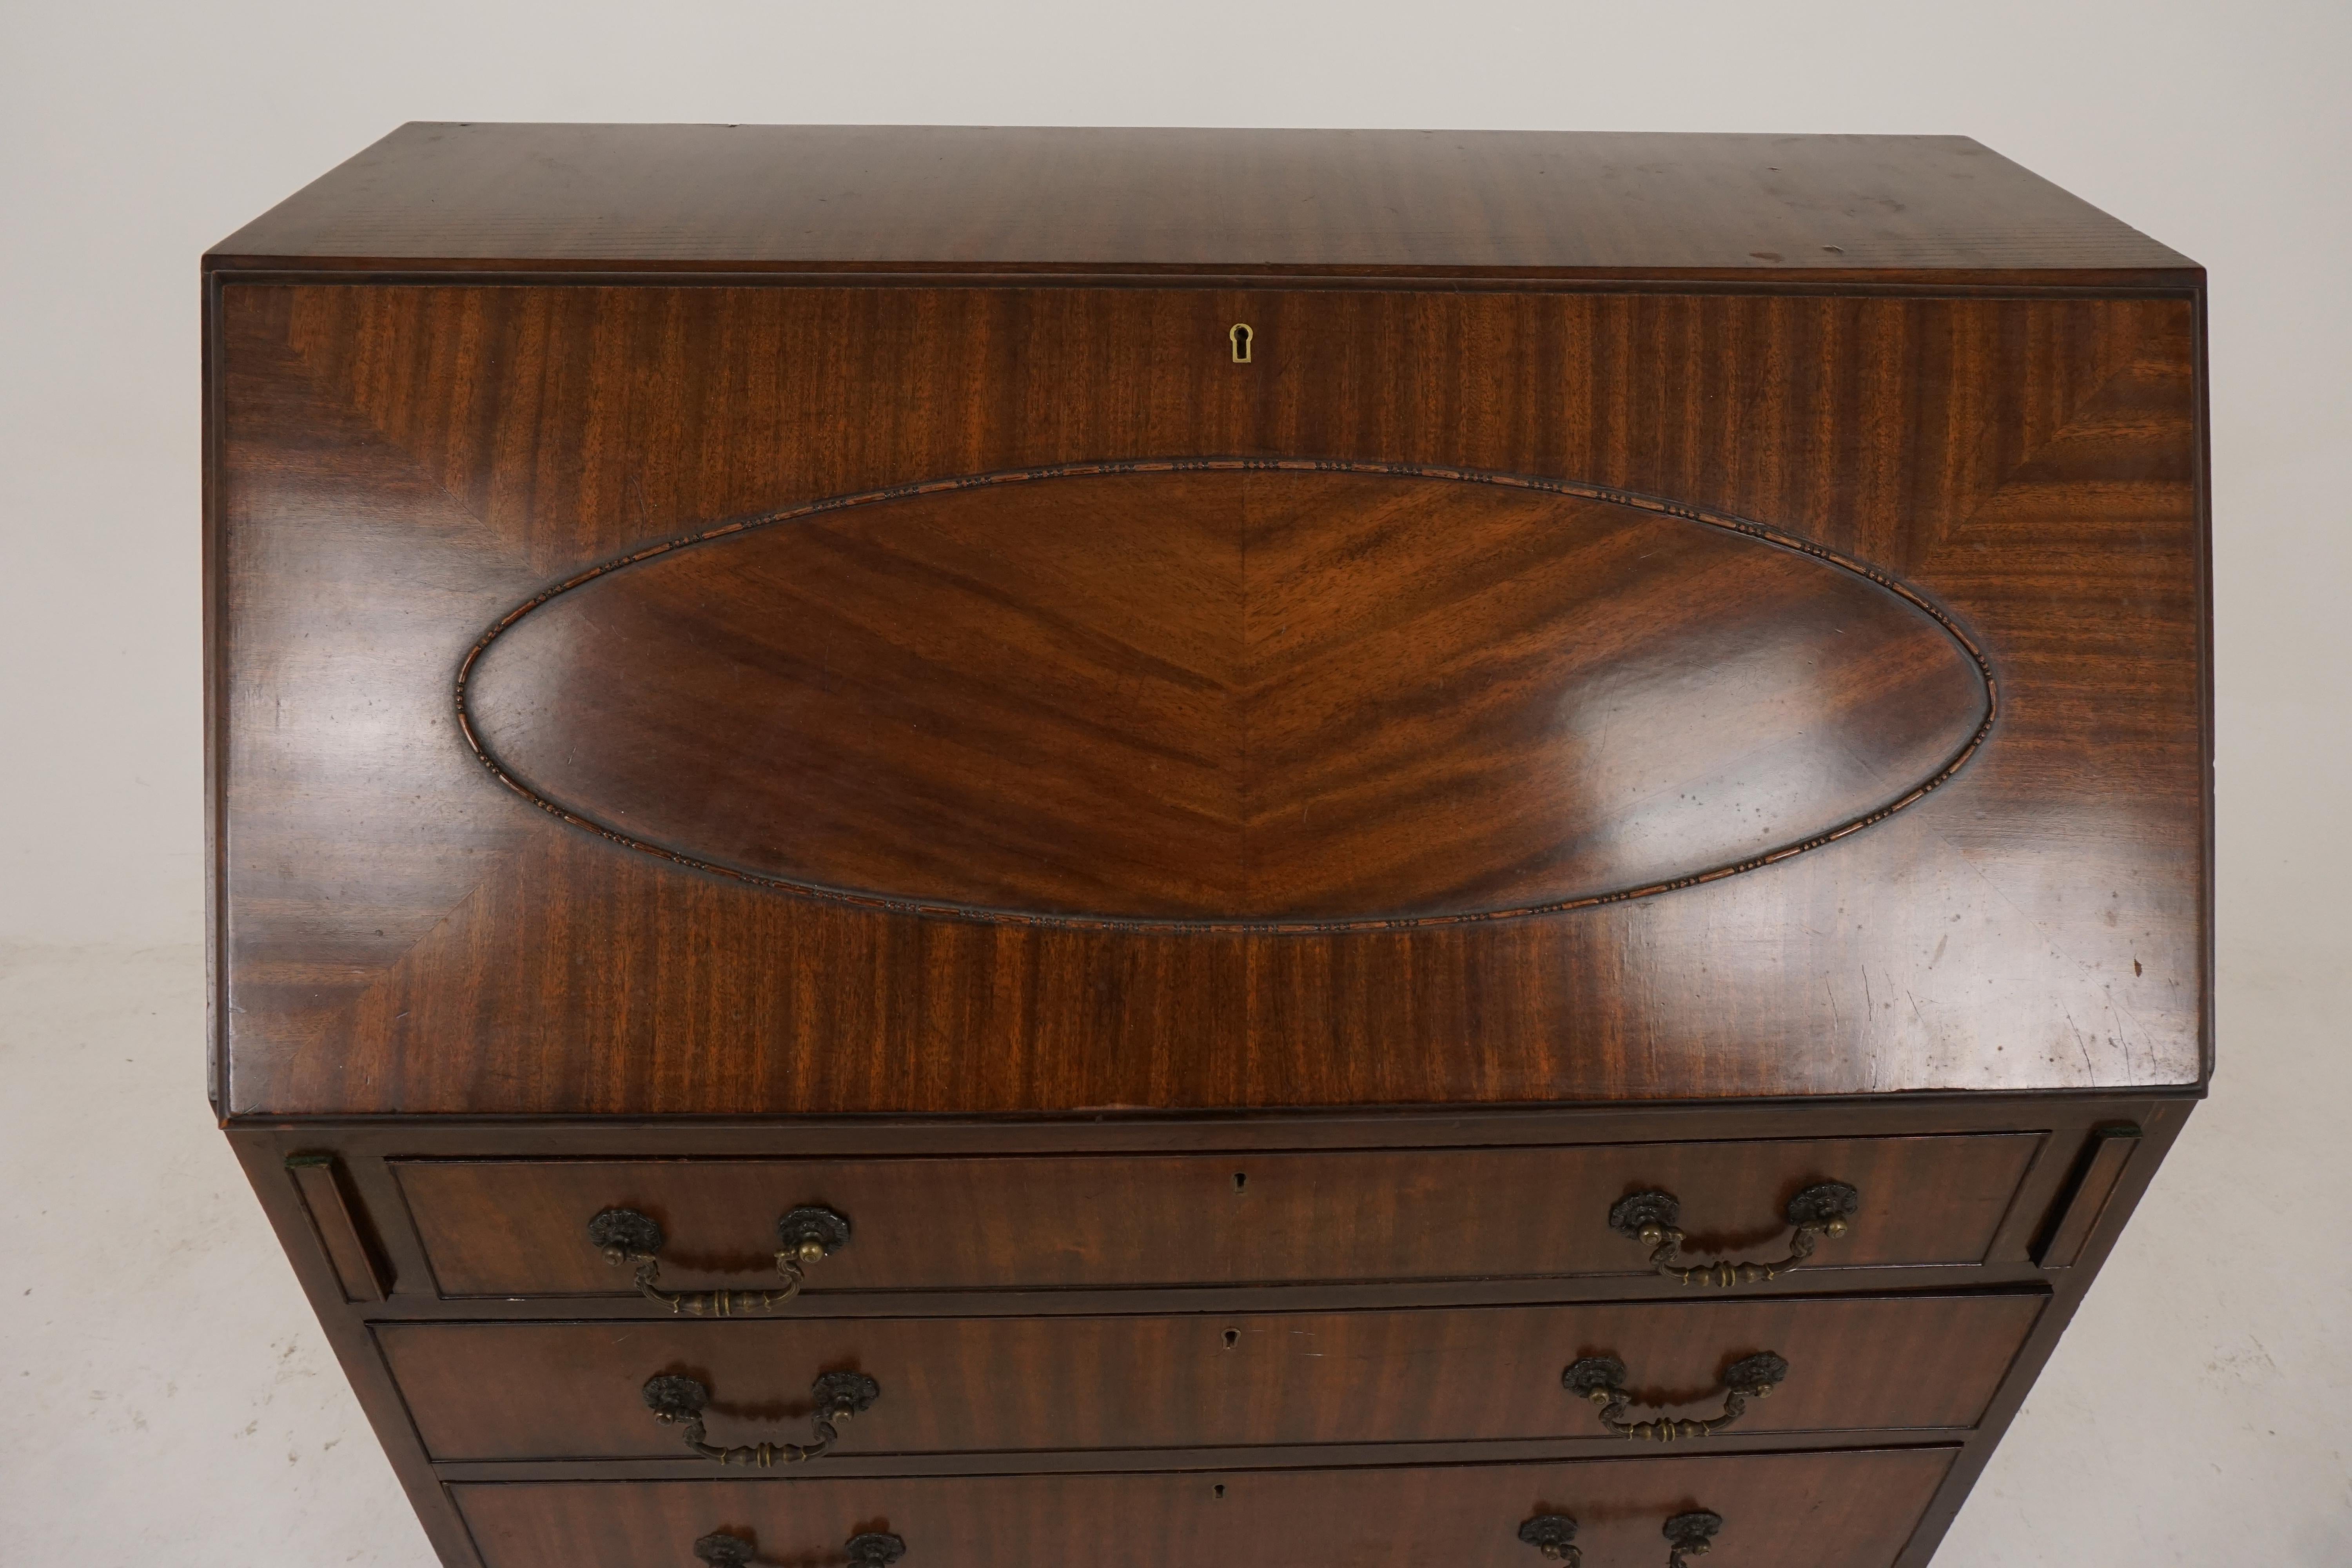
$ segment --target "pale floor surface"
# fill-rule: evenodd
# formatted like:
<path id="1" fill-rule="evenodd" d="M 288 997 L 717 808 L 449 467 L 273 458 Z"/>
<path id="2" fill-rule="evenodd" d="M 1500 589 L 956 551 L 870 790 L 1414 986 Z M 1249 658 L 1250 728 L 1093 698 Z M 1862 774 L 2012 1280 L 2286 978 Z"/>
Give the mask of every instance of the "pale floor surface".
<path id="1" fill-rule="evenodd" d="M 11 1227 L 0 1282 L 0 1373 L 11 1418 L 0 1427 L 0 1561 L 7 1568 L 224 1568 L 289 1564 L 433 1568 L 426 1545 L 206 1107 L 201 1082 L 202 969 L 195 948 L 0 949 L 0 1181 Z M 1951 1568 L 2137 1568 L 2352 1564 L 2352 1431 L 2341 1398 L 2352 1380 L 2352 1257 L 2344 1206 L 2352 1200 L 2352 1142 L 2343 1132 L 2352 1065 L 2328 1026 L 2352 994 L 2339 963 L 2319 973 L 2224 964 L 2223 1069 L 1937 1560 Z M 1739 1568 L 1731 1542 L 1711 1562 Z"/>

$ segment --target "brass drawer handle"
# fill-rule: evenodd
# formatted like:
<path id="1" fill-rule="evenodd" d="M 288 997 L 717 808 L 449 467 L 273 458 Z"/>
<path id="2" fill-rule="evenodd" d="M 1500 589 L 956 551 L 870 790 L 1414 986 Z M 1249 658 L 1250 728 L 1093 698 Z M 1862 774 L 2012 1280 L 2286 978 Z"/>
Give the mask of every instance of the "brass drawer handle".
<path id="1" fill-rule="evenodd" d="M 1696 1510 L 1675 1515 L 1665 1521 L 1662 1531 L 1669 1544 L 1668 1568 L 1687 1568 L 1686 1558 L 1706 1555 L 1724 1521 L 1720 1516 L 1706 1510 Z M 1579 1568 L 1582 1561 L 1581 1552 L 1572 1542 L 1579 1527 L 1572 1516 L 1544 1513 L 1527 1520 L 1518 1528 L 1519 1540 L 1539 1550 L 1545 1557 Z"/>
<path id="2" fill-rule="evenodd" d="M 1686 1264 L 1679 1255 L 1686 1235 L 1678 1227 L 1680 1201 L 1671 1194 L 1653 1191 L 1636 1194 L 1621 1200 L 1611 1208 L 1607 1221 L 1613 1230 L 1653 1249 L 1649 1262 L 1657 1273 L 1687 1285 L 1725 1287 L 1771 1280 L 1810 1260 L 1820 1237 L 1841 1238 L 1860 1205 L 1856 1188 L 1838 1181 L 1807 1187 L 1790 1200 L 1783 1214 L 1792 1231 L 1787 1256 L 1771 1263 L 1723 1261 Z"/>
<path id="3" fill-rule="evenodd" d="M 1685 1558 L 1705 1555 L 1711 1548 L 1713 1537 L 1719 1531 L 1724 1522 L 1720 1516 L 1707 1510 L 1694 1510 L 1669 1518 L 1661 1529 L 1669 1544 L 1669 1568 L 1686 1568 Z"/>
<path id="4" fill-rule="evenodd" d="M 711 1568 L 747 1568 L 755 1562 L 757 1548 L 751 1539 L 727 1531 L 715 1531 L 697 1539 L 692 1549 L 696 1558 Z M 844 1549 L 852 1568 L 888 1568 L 906 1554 L 906 1542 L 898 1535 L 886 1532 L 863 1532 L 850 1537 Z"/>
<path id="5" fill-rule="evenodd" d="M 1769 1352 L 1745 1357 L 1727 1369 L 1723 1377 L 1725 1394 L 1723 1413 L 1705 1420 L 1663 1418 L 1634 1423 L 1624 1418 L 1634 1395 L 1625 1387 L 1627 1368 L 1614 1356 L 1587 1357 L 1570 1365 L 1563 1374 L 1563 1386 L 1596 1405 L 1600 1420 L 1614 1434 L 1630 1438 L 1667 1442 L 1706 1436 L 1732 1425 L 1744 1412 L 1748 1399 L 1767 1397 L 1790 1370 L 1784 1358 Z"/>
<path id="6" fill-rule="evenodd" d="M 725 1447 L 707 1442 L 704 1415 L 711 1392 L 695 1378 L 678 1374 L 659 1374 L 647 1380 L 642 1390 L 643 1400 L 660 1423 L 682 1426 L 686 1447 L 719 1464 L 765 1467 L 809 1461 L 828 1453 L 839 1439 L 838 1424 L 871 1407 L 881 1393 L 876 1380 L 860 1372 L 834 1372 L 818 1376 L 812 1387 L 814 1443 L 808 1445 L 763 1442 L 753 1445 Z"/>
<path id="7" fill-rule="evenodd" d="M 674 1292 L 660 1288 L 658 1254 L 667 1240 L 662 1226 L 649 1215 L 629 1208 L 607 1208 L 588 1222 L 588 1236 L 614 1266 L 635 1265 L 635 1286 L 641 1294 L 667 1307 L 673 1314 L 722 1317 L 765 1310 L 793 1299 L 803 1289 L 805 1268 L 845 1246 L 851 1235 L 847 1217 L 823 1206 L 801 1206 L 791 1210 L 778 1220 L 779 1248 L 773 1260 L 785 1286 L 775 1291 L 731 1290 Z"/>

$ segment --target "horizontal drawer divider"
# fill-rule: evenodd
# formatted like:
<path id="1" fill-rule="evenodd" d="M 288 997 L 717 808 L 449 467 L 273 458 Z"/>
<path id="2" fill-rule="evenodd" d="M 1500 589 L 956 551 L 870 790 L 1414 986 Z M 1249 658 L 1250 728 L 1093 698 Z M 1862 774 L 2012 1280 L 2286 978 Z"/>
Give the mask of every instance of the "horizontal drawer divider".
<path id="1" fill-rule="evenodd" d="M 842 1320 L 1043 1317 L 1157 1317 L 1465 1310 L 1486 1308 L 1714 1304 L 1748 1300 L 1791 1301 L 2051 1295 L 2048 1279 L 2041 1270 L 2024 1265 L 2011 1278 L 1987 1279 L 1983 1270 L 1963 1268 L 1935 1269 L 1939 1279 L 1908 1287 L 1894 1285 L 1883 1269 L 1811 1271 L 1787 1280 L 1727 1293 L 1661 1288 L 1646 1275 L 1625 1281 L 1635 1289 L 1607 1292 L 1583 1289 L 1591 1281 L 1559 1281 L 1578 1289 L 1512 1291 L 1493 1289 L 1471 1296 L 1475 1280 L 1361 1286 L 1287 1285 L 1049 1291 L 806 1292 L 789 1306 L 728 1321 L 746 1324 Z M 373 1310 L 364 1315 L 377 1328 L 412 1322 L 448 1326 L 523 1323 L 541 1325 L 691 1322 L 628 1296 L 608 1298 L 454 1299 Z"/>
<path id="2" fill-rule="evenodd" d="M 1205 1473 L 1230 1470 L 1276 1471 L 1299 1469 L 1411 1468 L 1552 1462 L 1605 1462 L 1612 1459 L 1950 1447 L 1966 1439 L 1965 1429 L 1924 1428 L 1900 1431 L 1832 1431 L 1714 1437 L 1700 1446 L 1663 1446 L 1601 1437 L 1583 1439 L 1110 1449 L 1028 1450 L 1007 1452 L 857 1455 L 835 1452 L 816 1464 L 763 1470 L 722 1469 L 691 1458 L 536 1459 L 436 1462 L 432 1471 L 445 1483 L 648 1480 L 682 1483 L 760 1481 L 812 1482 L 828 1479 L 1101 1474 Z"/>
<path id="3" fill-rule="evenodd" d="M 1327 1300 L 1333 1305 L 1475 1305 L 1488 1301 L 1534 1304 L 1586 1300 L 1674 1300 L 1716 1299 L 1643 1271 L 1579 1276 L 1500 1275 L 1432 1280 L 1403 1278 L 1230 1284 L 934 1289 L 803 1289 L 792 1306 L 774 1309 L 772 1315 L 993 1315 L 1084 1310 L 1152 1310 L 1135 1302 L 1165 1302 L 1169 1310 L 1220 1310 L 1216 1305 L 1185 1305 L 1223 1300 Z M 1905 1280 L 1920 1276 L 1916 1289 L 1937 1293 L 2046 1282 L 2044 1272 L 2030 1264 L 1924 1263 L 1852 1267 L 1812 1267 L 1777 1280 L 1740 1286 L 1738 1298 L 1901 1293 Z M 457 1295 L 408 1298 L 378 1311 L 426 1312 L 441 1321 L 509 1306 L 545 1316 L 663 1317 L 634 1292 L 612 1291 L 523 1296 Z"/>

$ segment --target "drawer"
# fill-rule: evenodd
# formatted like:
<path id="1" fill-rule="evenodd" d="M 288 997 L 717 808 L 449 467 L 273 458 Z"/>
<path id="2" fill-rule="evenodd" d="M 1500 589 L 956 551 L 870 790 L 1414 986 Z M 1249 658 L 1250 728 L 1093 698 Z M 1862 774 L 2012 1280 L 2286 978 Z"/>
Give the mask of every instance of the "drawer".
<path id="1" fill-rule="evenodd" d="M 1039 1563 L 1104 1563 L 1124 1568 L 1549 1568 L 1550 1561 L 1518 1538 L 1522 1521 L 1547 1514 L 1572 1518 L 1586 1568 L 1659 1568 L 1666 1560 L 1665 1521 L 1703 1509 L 1721 1519 L 1715 1540 L 1728 1568 L 1887 1568 L 1908 1539 L 1951 1462 L 1954 1449 L 1927 1447 L 1824 1453 L 1664 1457 L 1528 1465 L 1158 1474 L 599 1483 L 461 1484 L 450 1488 L 488 1568 L 635 1568 L 694 1563 L 693 1542 L 720 1531 L 756 1546 L 760 1563 L 839 1563 L 854 1533 L 889 1533 L 904 1542 L 906 1568 L 1036 1568 Z"/>
<path id="2" fill-rule="evenodd" d="M 1608 1437 L 1596 1407 L 1561 1384 L 1570 1363 L 1605 1354 L 1623 1363 L 1633 1419 L 1708 1416 L 1723 1410 L 1726 1368 L 1755 1352 L 1777 1352 L 1789 1369 L 1769 1397 L 1749 1403 L 1736 1429 L 1759 1433 L 1966 1428 L 1974 1426 L 2043 1305 L 2040 1293 L 1981 1293 L 1308 1313 L 827 1319 L 385 1325 L 377 1336 L 430 1454 L 440 1461 L 680 1457 L 680 1429 L 656 1421 L 641 1395 L 650 1376 L 683 1373 L 709 1390 L 709 1442 L 809 1441 L 809 1386 L 822 1371 L 861 1370 L 882 1389 L 871 1409 L 843 1426 L 843 1453 L 880 1454 Z"/>
<path id="3" fill-rule="evenodd" d="M 2042 1135 L 2026 1132 L 1906 1137 L 1289 1153 L 772 1160 L 397 1161 L 394 1165 L 445 1296 L 563 1296 L 627 1291 L 629 1272 L 607 1264 L 586 1234 L 592 1216 L 616 1205 L 651 1215 L 666 1232 L 662 1278 L 667 1286 L 751 1286 L 770 1279 L 779 1217 L 802 1205 L 831 1207 L 851 1222 L 851 1243 L 810 1268 L 810 1291 L 1052 1288 L 1590 1276 L 1642 1271 L 1646 1249 L 1611 1228 L 1608 1211 L 1623 1195 L 1654 1189 L 1677 1197 L 1689 1255 L 1779 1256 L 1789 1199 L 1811 1184 L 1837 1180 L 1858 1189 L 1861 1203 L 1846 1235 L 1820 1243 L 1822 1267 L 1967 1265 L 1981 1262 Z"/>

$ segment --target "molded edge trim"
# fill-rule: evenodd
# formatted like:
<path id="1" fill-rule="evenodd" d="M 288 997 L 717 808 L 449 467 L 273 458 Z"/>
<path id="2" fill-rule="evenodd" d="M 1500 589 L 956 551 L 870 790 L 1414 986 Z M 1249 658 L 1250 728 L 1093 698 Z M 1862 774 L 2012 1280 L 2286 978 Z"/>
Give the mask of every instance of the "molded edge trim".
<path id="1" fill-rule="evenodd" d="M 695 871 L 825 902 L 926 918 L 1065 929 L 1311 934 L 1427 928 L 1543 916 L 1652 896 L 1758 869 L 1845 837 L 1914 805 L 1956 775 L 1988 738 L 1999 715 L 1998 681 L 1985 652 L 1948 611 L 1917 590 L 1880 570 L 1824 546 L 1745 518 L 1659 497 L 1592 484 L 1467 468 L 1320 458 L 1202 457 L 1112 459 L 1004 470 L 926 480 L 814 500 L 792 508 L 740 518 L 590 565 L 510 608 L 487 629 L 462 658 L 452 695 L 457 726 L 477 758 L 497 781 L 562 823 Z M 505 766 L 478 731 L 468 704 L 468 684 L 479 660 L 499 635 L 553 598 L 614 573 L 675 552 L 761 529 L 872 504 L 953 491 L 1071 477 L 1202 472 L 1333 473 L 1475 483 L 1617 504 L 1712 527 L 1805 556 L 1864 579 L 1908 604 L 1939 626 L 1968 658 L 1983 685 L 1986 711 L 1973 733 L 1937 770 L 1897 797 L 1817 834 L 1767 852 L 1666 880 L 1565 900 L 1486 910 L 1346 919 L 1175 919 L 1005 910 L 845 889 L 787 879 L 694 857 L 625 834 L 541 794 Z"/>

